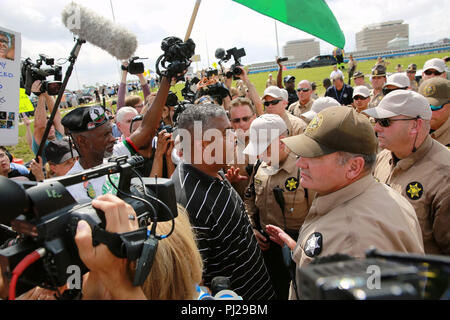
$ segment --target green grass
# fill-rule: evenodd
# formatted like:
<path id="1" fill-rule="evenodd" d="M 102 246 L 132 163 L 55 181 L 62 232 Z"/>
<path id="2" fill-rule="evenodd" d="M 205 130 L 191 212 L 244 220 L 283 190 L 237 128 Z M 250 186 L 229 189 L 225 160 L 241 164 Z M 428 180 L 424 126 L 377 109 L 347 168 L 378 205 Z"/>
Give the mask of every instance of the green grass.
<path id="1" fill-rule="evenodd" d="M 296 83 L 304 79 L 316 82 L 317 86 L 317 92 L 319 96 L 324 94 L 324 89 L 322 85 L 323 78 L 328 78 L 332 70 L 332 66 L 304 69 L 290 69 L 283 72 L 283 76 L 288 75 L 293 75 L 296 79 Z M 391 59 L 385 59 L 389 64 L 387 68 L 388 73 L 395 72 L 397 64 L 401 64 L 404 71 L 410 63 L 415 63 L 420 70 L 426 61 L 432 58 L 441 58 L 450 55 L 450 51 L 447 52 L 424 55 L 407 56 Z M 15 146 L 9 147 L 9 150 L 13 153 L 16 158 L 21 158 L 26 162 L 34 158 L 34 155 L 29 148 L 25 138 L 26 129 L 24 124 L 19 124 L 19 143 Z M 259 94 L 262 95 L 265 89 L 265 84 L 269 73 L 272 73 L 275 80 L 278 72 L 264 72 L 264 73 L 253 74 L 249 75 L 249 79 L 255 86 Z M 366 82 L 369 83 L 369 76 L 376 60 L 368 60 L 366 61 L 358 61 L 357 70 L 362 71 L 366 76 Z M 176 93 L 179 98 L 182 99 L 181 91 L 184 87 L 184 83 L 178 83 L 170 89 Z M 348 72 L 344 70 L 345 82 L 347 83 Z M 72 109 L 62 109 L 63 115 Z M 113 99 L 109 99 L 106 104 L 109 105 Z M 143 97 L 142 91 L 138 94 Z M 352 85 L 354 85 L 352 80 Z"/>

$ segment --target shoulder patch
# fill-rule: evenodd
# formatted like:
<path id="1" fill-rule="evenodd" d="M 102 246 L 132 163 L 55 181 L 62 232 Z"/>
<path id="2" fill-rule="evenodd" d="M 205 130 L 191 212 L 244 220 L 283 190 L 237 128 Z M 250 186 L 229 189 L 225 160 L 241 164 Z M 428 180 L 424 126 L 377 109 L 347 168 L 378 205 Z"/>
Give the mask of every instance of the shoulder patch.
<path id="1" fill-rule="evenodd" d="M 423 194 L 424 189 L 422 184 L 419 182 L 414 181 L 414 182 L 409 183 L 406 188 L 406 194 L 410 200 L 416 200 L 420 199 Z"/>
<path id="2" fill-rule="evenodd" d="M 309 257 L 314 257 L 318 256 L 321 252 L 322 250 L 323 238 L 322 234 L 318 232 L 315 232 L 309 236 L 306 242 L 304 249 L 305 254 Z"/>
<path id="3" fill-rule="evenodd" d="M 286 190 L 290 191 L 294 191 L 298 189 L 299 182 L 297 178 L 293 177 L 288 177 L 285 182 L 285 186 Z"/>
<path id="4" fill-rule="evenodd" d="M 320 127 L 323 121 L 323 117 L 321 114 L 317 114 L 311 121 L 307 127 L 305 131 L 307 132 L 304 132 L 310 134 L 312 133 Z"/>

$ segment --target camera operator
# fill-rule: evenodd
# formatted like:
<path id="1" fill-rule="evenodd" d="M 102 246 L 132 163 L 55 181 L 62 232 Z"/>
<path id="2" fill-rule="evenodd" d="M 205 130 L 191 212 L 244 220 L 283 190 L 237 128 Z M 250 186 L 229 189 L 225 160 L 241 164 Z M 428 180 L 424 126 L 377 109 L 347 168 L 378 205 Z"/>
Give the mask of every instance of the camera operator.
<path id="1" fill-rule="evenodd" d="M 134 107 L 140 114 L 140 112 L 144 106 L 144 102 L 150 94 L 150 89 L 148 84 L 143 74 L 141 73 L 137 75 L 139 79 L 142 89 L 144 97 L 144 101 L 137 95 L 133 95 L 126 98 L 125 96 L 127 91 L 127 78 L 128 72 L 126 69 L 129 65 L 128 61 L 124 61 L 121 65 L 125 68 L 122 68 L 122 75 L 121 80 L 118 91 L 117 112 L 124 106 Z"/>
<path id="2" fill-rule="evenodd" d="M 30 165 L 31 172 L 23 172 L 18 170 L 17 168 L 11 167 L 11 163 L 13 158 L 12 156 L 4 146 L 0 146 L 0 175 L 8 178 L 17 179 L 22 179 L 36 181 L 43 181 L 44 177 L 42 170 L 42 159 L 43 158 L 39 157 L 40 162 L 38 163 L 33 159 Z"/>
<path id="3" fill-rule="evenodd" d="M 240 75 L 236 75 L 237 78 L 241 79 L 243 83 L 247 88 L 247 93 L 248 97 L 253 103 L 256 113 L 257 117 L 263 114 L 264 110 L 262 102 L 256 89 L 253 83 L 249 80 L 248 75 L 244 68 L 240 66 L 236 66 L 236 68 L 238 68 L 242 70 L 241 74 Z"/>
<path id="4" fill-rule="evenodd" d="M 47 105 L 48 111 L 51 113 L 54 107 L 55 102 L 53 97 L 52 97 L 46 92 L 40 94 L 41 88 L 41 80 L 36 80 L 32 85 L 31 89 L 34 94 L 38 96 L 38 101 L 36 109 L 35 108 L 34 131 L 32 145 L 32 150 L 36 156 L 44 134 L 48 119 L 46 110 L 45 105 Z M 60 111 L 58 105 L 53 122 L 43 149 L 42 155 L 43 165 L 47 162 L 45 155 L 45 149 L 49 141 L 56 140 L 61 140 L 64 136 L 64 128 L 61 122 L 61 116 Z"/>
<path id="5" fill-rule="evenodd" d="M 282 89 L 286 89 L 288 93 L 288 104 L 286 107 L 286 109 L 293 103 L 299 100 L 297 93 L 295 89 L 295 77 L 290 75 L 286 76 L 283 79 L 282 77 L 283 68 L 282 61 L 287 58 L 277 58 L 278 69 L 277 82 L 277 86 Z M 284 86 L 282 84 L 282 78 L 283 80 Z"/>

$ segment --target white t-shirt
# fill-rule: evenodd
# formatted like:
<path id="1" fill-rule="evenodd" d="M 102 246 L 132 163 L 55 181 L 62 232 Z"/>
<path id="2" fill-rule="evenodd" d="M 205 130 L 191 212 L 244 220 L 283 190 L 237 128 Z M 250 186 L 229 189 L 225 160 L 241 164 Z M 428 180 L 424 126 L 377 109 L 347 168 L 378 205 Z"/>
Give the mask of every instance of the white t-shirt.
<path id="1" fill-rule="evenodd" d="M 84 199 L 91 200 L 101 195 L 106 194 L 116 194 L 117 190 L 112 186 L 108 179 L 108 175 L 104 175 L 81 183 L 66 187 L 66 188 L 72 196 L 77 202 Z M 130 152 L 122 141 L 115 144 L 114 147 L 113 156 L 120 156 L 125 155 L 129 156 L 132 154 Z M 70 175 L 74 174 L 79 173 L 85 170 L 80 164 L 78 160 L 74 165 L 69 171 L 66 175 Z M 111 180 L 115 186 L 119 185 L 120 174 L 118 173 L 110 175 Z M 103 164 L 108 163 L 108 159 L 103 159 Z"/>

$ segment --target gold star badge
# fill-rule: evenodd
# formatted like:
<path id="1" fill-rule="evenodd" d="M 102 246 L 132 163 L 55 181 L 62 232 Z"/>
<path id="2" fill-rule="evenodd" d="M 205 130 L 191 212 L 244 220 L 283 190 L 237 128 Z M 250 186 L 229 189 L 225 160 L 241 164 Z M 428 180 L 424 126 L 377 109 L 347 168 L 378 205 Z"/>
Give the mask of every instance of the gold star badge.
<path id="1" fill-rule="evenodd" d="M 408 184 L 406 192 L 407 196 L 412 200 L 416 200 L 420 198 L 422 196 L 423 192 L 423 186 L 418 182 L 412 182 Z"/>
<path id="2" fill-rule="evenodd" d="M 298 180 L 294 177 L 289 177 L 285 182 L 285 188 L 290 191 L 295 191 L 298 187 Z"/>

